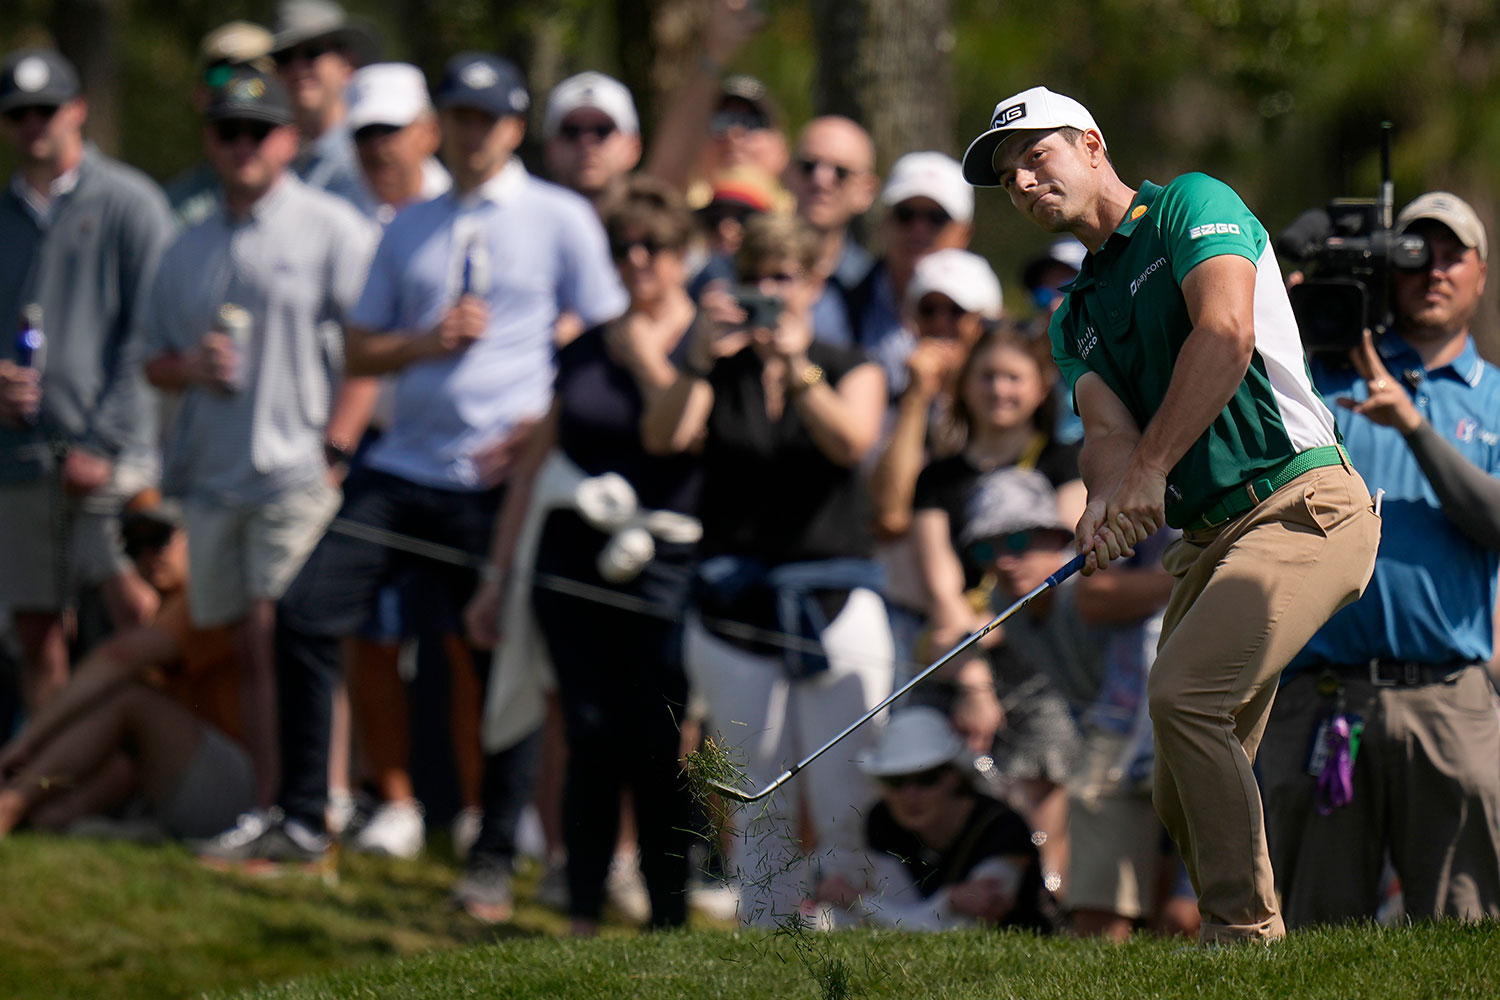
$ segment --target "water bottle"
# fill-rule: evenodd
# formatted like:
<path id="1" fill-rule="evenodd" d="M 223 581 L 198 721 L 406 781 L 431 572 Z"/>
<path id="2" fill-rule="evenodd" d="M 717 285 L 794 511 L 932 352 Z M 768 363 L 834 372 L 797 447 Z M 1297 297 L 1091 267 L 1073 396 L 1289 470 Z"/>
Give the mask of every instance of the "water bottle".
<path id="1" fill-rule="evenodd" d="M 46 340 L 42 327 L 42 310 L 39 304 L 32 303 L 26 306 L 22 312 L 16 344 L 16 362 L 18 366 L 35 370 L 39 377 L 44 373 L 46 361 Z M 39 416 L 38 410 L 26 414 L 24 418 L 28 425 L 35 425 Z"/>
<path id="2" fill-rule="evenodd" d="M 225 303 L 217 310 L 217 327 L 219 331 L 229 337 L 235 348 L 235 367 L 231 381 L 235 389 L 242 390 L 245 386 L 247 370 L 247 355 L 252 321 L 249 312 L 244 308 L 232 303 Z"/>
<path id="3" fill-rule="evenodd" d="M 465 244 L 461 285 L 461 295 L 474 295 L 482 298 L 486 296 L 489 290 L 489 273 L 487 249 L 479 232 L 473 232 Z"/>

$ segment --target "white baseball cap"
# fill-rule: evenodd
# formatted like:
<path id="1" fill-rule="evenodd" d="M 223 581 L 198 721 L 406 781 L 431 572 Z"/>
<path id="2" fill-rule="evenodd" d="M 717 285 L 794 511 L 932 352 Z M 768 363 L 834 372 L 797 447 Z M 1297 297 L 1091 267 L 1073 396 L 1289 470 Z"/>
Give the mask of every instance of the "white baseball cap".
<path id="1" fill-rule="evenodd" d="M 958 162 L 941 152 L 925 151 L 905 154 L 893 164 L 881 196 L 881 202 L 889 208 L 913 197 L 926 197 L 936 202 L 954 220 L 967 223 L 973 219 L 974 195 Z"/>
<path id="2" fill-rule="evenodd" d="M 401 127 L 409 125 L 431 106 L 425 77 L 417 67 L 402 63 L 376 63 L 361 68 L 352 75 L 347 91 L 348 105 L 347 124 L 352 133 L 367 125 L 387 125 Z"/>
<path id="3" fill-rule="evenodd" d="M 1437 191 L 1423 194 L 1404 207 L 1396 219 L 1396 229 L 1403 233 L 1415 223 L 1424 220 L 1436 221 L 1449 228 L 1464 246 L 1476 249 L 1481 260 L 1487 260 L 1487 240 L 1485 227 L 1477 214 L 1470 205 L 1458 196 L 1446 191 Z"/>
<path id="4" fill-rule="evenodd" d="M 962 173 L 967 182 L 978 187 L 998 187 L 1000 182 L 994 160 L 999 147 L 1014 132 L 1024 130 L 1048 130 L 1066 127 L 1096 131 L 1103 142 L 1102 133 L 1090 112 L 1080 103 L 1072 98 L 1055 93 L 1039 85 L 1014 95 L 997 104 L 988 129 L 971 143 L 963 158 Z"/>
<path id="5" fill-rule="evenodd" d="M 892 714 L 876 746 L 859 764 L 866 774 L 879 777 L 922 773 L 945 764 L 957 765 L 961 770 L 972 769 L 973 759 L 945 715 L 936 709 L 925 706 L 903 708 Z"/>
<path id="6" fill-rule="evenodd" d="M 945 248 L 919 258 L 907 288 L 906 301 L 908 308 L 914 308 L 926 294 L 933 292 L 942 293 L 967 312 L 977 312 L 990 319 L 999 318 L 1002 307 L 1002 290 L 997 276 L 984 258 L 970 252 L 955 248 Z"/>
<path id="7" fill-rule="evenodd" d="M 639 132 L 638 114 L 629 89 L 617 79 L 596 71 L 586 71 L 564 80 L 551 90 L 544 115 L 543 130 L 544 138 L 550 139 L 556 134 L 564 118 L 573 111 L 582 108 L 595 109 L 607 115 L 621 132 L 633 135 Z"/>

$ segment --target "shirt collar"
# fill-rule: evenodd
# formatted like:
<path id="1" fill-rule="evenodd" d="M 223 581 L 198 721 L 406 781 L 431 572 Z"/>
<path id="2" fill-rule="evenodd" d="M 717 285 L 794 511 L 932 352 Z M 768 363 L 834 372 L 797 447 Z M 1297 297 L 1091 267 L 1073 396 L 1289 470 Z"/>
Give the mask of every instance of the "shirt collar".
<path id="1" fill-rule="evenodd" d="M 454 197 L 461 209 L 475 208 L 482 202 L 489 202 L 498 206 L 504 206 L 519 193 L 528 175 L 519 158 L 512 157 L 503 168 L 473 191 L 465 195 L 460 195 L 454 190 Z"/>
<path id="2" fill-rule="evenodd" d="M 1378 348 L 1383 360 L 1396 362 L 1397 367 L 1423 372 L 1429 378 L 1444 374 L 1462 381 L 1472 387 L 1477 386 L 1483 373 L 1484 363 L 1478 352 L 1472 336 L 1465 332 L 1463 349 L 1451 362 L 1431 370 L 1425 369 L 1417 352 L 1393 330 L 1388 330 Z"/>
<path id="3" fill-rule="evenodd" d="M 48 192 L 40 192 L 28 183 L 19 170 L 14 173 L 11 186 L 13 191 L 30 213 L 40 227 L 47 228 L 53 211 L 60 199 L 74 191 L 78 184 L 83 161 L 51 181 Z"/>
<path id="4" fill-rule="evenodd" d="M 265 220 L 285 201 L 291 188 L 300 183 L 291 171 L 287 170 L 274 182 L 270 189 L 252 204 L 247 219 L 238 221 L 230 214 L 222 195 L 222 188 L 219 189 L 219 199 L 218 208 L 228 225 L 233 226 L 242 222 L 257 222 Z"/>
<path id="5" fill-rule="evenodd" d="M 1148 180 L 1143 180 L 1137 193 L 1126 213 L 1124 219 L 1099 250 L 1101 251 L 1117 236 L 1128 240 L 1143 217 L 1148 214 L 1163 188 Z M 1090 253 L 1085 257 L 1078 275 L 1070 282 L 1060 286 L 1059 291 L 1066 293 L 1090 287 L 1094 282 L 1093 274 L 1095 253 Z"/>

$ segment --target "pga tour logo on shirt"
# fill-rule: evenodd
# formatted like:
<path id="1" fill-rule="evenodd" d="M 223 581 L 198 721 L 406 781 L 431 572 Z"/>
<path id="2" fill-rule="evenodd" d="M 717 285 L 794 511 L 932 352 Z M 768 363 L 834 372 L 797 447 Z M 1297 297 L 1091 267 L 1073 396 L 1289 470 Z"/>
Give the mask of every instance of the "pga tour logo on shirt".
<path id="1" fill-rule="evenodd" d="M 1500 442 L 1500 435 L 1483 429 L 1476 420 L 1470 417 L 1463 417 L 1458 422 L 1455 432 L 1455 439 L 1461 443 L 1468 443 L 1473 441 L 1476 437 L 1485 445 L 1493 447 Z"/>
<path id="2" fill-rule="evenodd" d="M 1195 240 L 1205 236 L 1230 234 L 1241 235 L 1241 228 L 1235 223 L 1210 223 L 1193 227 L 1189 231 L 1190 240 Z"/>
<path id="3" fill-rule="evenodd" d="M 1147 279 L 1151 274 L 1167 263 L 1166 257 L 1160 257 L 1146 268 L 1130 285 L 1130 293 L 1133 297 L 1136 293 L 1138 289 Z"/>
<path id="4" fill-rule="evenodd" d="M 1024 117 L 1026 113 L 1026 105 L 1024 101 L 997 111 L 992 122 L 991 128 L 999 128 L 1017 119 Z"/>

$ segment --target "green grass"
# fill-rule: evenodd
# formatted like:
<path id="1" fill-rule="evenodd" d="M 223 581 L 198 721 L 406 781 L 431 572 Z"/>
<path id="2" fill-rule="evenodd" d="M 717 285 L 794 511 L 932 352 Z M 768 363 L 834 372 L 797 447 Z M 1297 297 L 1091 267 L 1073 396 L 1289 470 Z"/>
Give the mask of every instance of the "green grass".
<path id="1" fill-rule="evenodd" d="M 203 871 L 180 849 L 22 836 L 0 839 L 0 998 L 101 998 L 249 997 L 285 1000 L 362 997 L 729 998 L 1025 998 L 1029 1000 L 1096 998 L 1258 998 L 1288 1000 L 1500 998 L 1500 925 L 1428 925 L 1390 930 L 1357 927 L 1300 933 L 1275 946 L 1206 950 L 1141 938 L 1122 946 L 977 932 L 933 936 L 867 931 L 830 934 L 709 930 L 642 936 L 614 923 L 599 940 L 576 941 L 563 937 L 563 918 L 527 903 L 528 882 L 523 879 L 517 921 L 506 929 L 485 928 L 445 908 L 443 898 L 458 870 L 442 857 L 409 863 L 345 857 L 337 886 L 299 877 L 258 880 Z"/>

